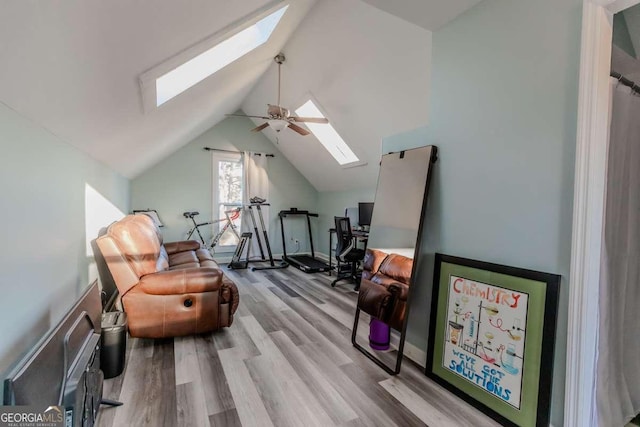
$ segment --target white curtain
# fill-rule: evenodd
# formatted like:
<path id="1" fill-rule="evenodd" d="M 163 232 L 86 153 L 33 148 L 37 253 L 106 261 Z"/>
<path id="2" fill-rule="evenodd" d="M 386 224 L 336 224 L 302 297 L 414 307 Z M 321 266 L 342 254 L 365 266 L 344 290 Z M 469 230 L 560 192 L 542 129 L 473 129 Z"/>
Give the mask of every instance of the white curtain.
<path id="1" fill-rule="evenodd" d="M 595 418 L 600 426 L 622 427 L 640 411 L 640 166 L 640 97 L 612 80 L 612 110 L 608 160 L 604 235 L 604 249 L 601 262 L 600 300 L 596 383 Z"/>
<path id="2" fill-rule="evenodd" d="M 268 158 L 265 153 L 258 153 L 246 151 L 243 154 L 244 179 L 243 192 L 243 203 L 245 206 L 250 203 L 250 198 L 259 197 L 269 202 Z M 249 211 L 246 208 L 243 214 L 242 227 L 243 232 L 251 232 L 255 234 Z M 266 255 L 266 249 L 257 210 L 253 208 L 254 217 L 260 234 L 259 237 Z M 269 206 L 262 206 L 261 208 L 267 233 L 269 232 L 269 225 L 270 219 L 269 210 Z M 257 242 L 258 240 L 254 234 L 252 239 L 251 258 L 260 257 L 260 253 Z"/>

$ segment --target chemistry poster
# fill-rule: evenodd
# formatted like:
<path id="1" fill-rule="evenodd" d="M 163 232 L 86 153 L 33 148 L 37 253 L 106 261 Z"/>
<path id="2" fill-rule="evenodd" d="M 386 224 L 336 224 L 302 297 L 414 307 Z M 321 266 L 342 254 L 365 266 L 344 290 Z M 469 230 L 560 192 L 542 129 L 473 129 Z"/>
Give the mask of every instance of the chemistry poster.
<path id="1" fill-rule="evenodd" d="M 447 328 L 446 341 L 443 347 L 443 367 L 450 370 L 475 385 L 516 408 L 520 409 L 523 372 L 523 362 L 528 295 L 523 293 L 451 275 L 450 275 L 447 309 Z"/>
<path id="2" fill-rule="evenodd" d="M 548 426 L 556 323 L 560 276 L 556 275 L 440 254 L 436 254 L 426 367 L 425 374 L 441 385 L 507 426 L 537 427 Z"/>

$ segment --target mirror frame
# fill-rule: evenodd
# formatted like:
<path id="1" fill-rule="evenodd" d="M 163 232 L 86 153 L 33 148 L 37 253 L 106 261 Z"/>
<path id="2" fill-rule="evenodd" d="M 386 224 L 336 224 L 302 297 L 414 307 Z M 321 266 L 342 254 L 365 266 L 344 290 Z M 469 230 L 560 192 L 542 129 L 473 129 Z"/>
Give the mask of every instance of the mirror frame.
<path id="1" fill-rule="evenodd" d="M 403 356 L 404 348 L 413 292 L 413 288 L 416 282 L 417 268 L 422 241 L 429 192 L 434 166 L 438 159 L 438 148 L 434 144 L 429 146 L 417 147 L 414 149 L 432 147 L 431 156 L 429 160 L 429 168 L 425 185 L 421 208 L 420 221 L 419 221 L 415 245 L 412 268 L 404 318 L 398 346 L 395 367 L 389 367 L 380 359 L 358 343 L 356 339 L 360 313 L 361 309 L 356 305 L 356 310 L 353 328 L 352 329 L 352 342 L 353 346 L 388 373 L 392 375 L 396 375 L 400 373 Z M 408 150 L 402 150 L 400 151 L 387 153 L 386 155 L 398 154 L 402 157 Z"/>

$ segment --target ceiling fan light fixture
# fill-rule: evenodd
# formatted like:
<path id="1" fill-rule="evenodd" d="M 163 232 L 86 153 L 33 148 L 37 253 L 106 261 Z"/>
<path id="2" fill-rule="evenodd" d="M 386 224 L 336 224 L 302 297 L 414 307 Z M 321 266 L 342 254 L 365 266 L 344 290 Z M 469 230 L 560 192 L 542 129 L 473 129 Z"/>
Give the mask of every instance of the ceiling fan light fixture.
<path id="1" fill-rule="evenodd" d="M 279 132 L 280 132 L 289 126 L 289 122 L 285 120 L 281 120 L 277 119 L 279 120 L 268 120 L 269 125 L 274 131 Z"/>

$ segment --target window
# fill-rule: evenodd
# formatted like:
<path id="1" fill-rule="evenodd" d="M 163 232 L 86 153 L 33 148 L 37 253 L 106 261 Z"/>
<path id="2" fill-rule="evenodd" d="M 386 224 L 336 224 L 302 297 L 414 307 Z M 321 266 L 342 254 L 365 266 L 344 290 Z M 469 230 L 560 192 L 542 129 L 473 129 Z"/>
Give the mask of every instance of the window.
<path id="1" fill-rule="evenodd" d="M 289 6 L 285 5 L 274 12 L 218 43 L 209 49 L 190 59 L 165 74 L 157 78 L 155 82 L 156 88 L 156 106 L 159 106 L 193 86 L 266 42 L 280 21 Z"/>
<path id="2" fill-rule="evenodd" d="M 326 149 L 336 160 L 342 166 L 349 166 L 359 162 L 358 158 L 342 138 L 331 124 L 304 123 Z M 320 117 L 325 118 L 325 116 L 311 99 L 310 99 L 295 111 L 297 115 L 303 117 Z"/>
<path id="3" fill-rule="evenodd" d="M 217 153 L 213 155 L 213 192 L 212 196 L 213 204 L 214 219 L 225 219 L 228 212 L 234 209 L 242 206 L 243 186 L 243 163 L 240 155 L 226 154 L 219 154 Z M 216 252 L 229 252 L 234 250 L 238 242 L 238 237 L 231 228 L 228 228 L 220 238 L 215 248 Z M 223 221 L 213 224 L 212 234 L 216 236 L 225 225 L 227 221 Z M 242 214 L 232 221 L 236 228 L 237 234 L 240 234 Z"/>

